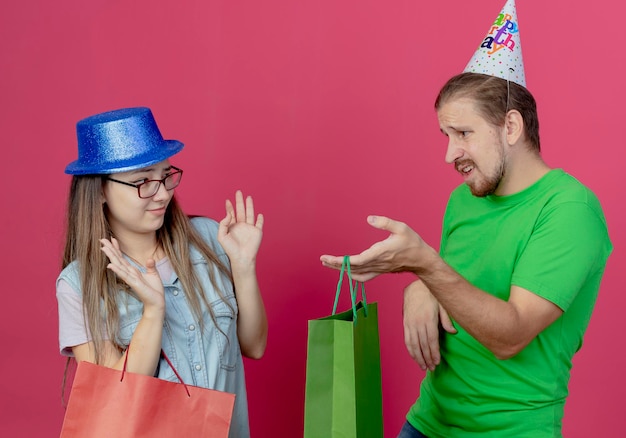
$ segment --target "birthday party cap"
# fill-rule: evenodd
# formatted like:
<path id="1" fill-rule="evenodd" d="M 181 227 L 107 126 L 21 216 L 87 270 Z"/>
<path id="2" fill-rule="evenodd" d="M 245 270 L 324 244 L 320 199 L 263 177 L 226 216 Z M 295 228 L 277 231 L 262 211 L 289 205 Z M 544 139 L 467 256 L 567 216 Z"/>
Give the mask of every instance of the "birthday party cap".
<path id="1" fill-rule="evenodd" d="M 489 30 L 483 41 L 465 68 L 464 72 L 480 73 L 512 81 L 522 86 L 526 86 L 519 30 L 515 4 L 515 0 L 508 0 Z"/>

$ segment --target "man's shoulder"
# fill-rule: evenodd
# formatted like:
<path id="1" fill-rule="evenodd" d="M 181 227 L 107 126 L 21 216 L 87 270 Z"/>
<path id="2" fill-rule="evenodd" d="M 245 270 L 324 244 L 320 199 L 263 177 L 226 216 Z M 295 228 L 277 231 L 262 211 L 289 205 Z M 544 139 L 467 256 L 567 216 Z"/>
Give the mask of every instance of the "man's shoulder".
<path id="1" fill-rule="evenodd" d="M 568 203 L 581 203 L 586 205 L 594 211 L 601 212 L 602 209 L 598 198 L 592 190 L 577 179 L 577 178 L 561 169 L 556 169 L 551 172 L 553 176 L 545 187 L 549 199 L 549 203 L 553 205 Z"/>

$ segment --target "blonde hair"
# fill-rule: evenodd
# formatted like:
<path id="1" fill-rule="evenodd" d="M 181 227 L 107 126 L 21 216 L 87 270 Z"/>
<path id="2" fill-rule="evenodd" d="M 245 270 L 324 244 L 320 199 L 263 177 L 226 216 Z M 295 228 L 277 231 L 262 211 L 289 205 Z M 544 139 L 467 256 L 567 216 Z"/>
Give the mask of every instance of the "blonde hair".
<path id="1" fill-rule="evenodd" d="M 132 295 L 132 291 L 107 268 L 108 261 L 101 249 L 100 239 L 111 237 L 112 233 L 106 214 L 106 204 L 102 204 L 102 190 L 106 175 L 73 176 L 69 195 L 65 246 L 62 264 L 63 268 L 76 260 L 78 266 L 83 302 L 83 311 L 86 328 L 91 335 L 94 346 L 96 363 L 102 363 L 103 342 L 108 338 L 122 351 L 125 347 L 116 343 L 119 327 L 118 297 L 126 292 Z M 235 310 L 217 286 L 213 266 L 233 281 L 230 271 L 192 227 L 189 218 L 182 210 L 173 196 L 165 215 L 164 224 L 157 232 L 157 238 L 178 277 L 193 313 L 203 329 L 202 306 L 206 307 L 213 321 L 215 317 L 202 285 L 193 268 L 190 255 L 190 245 L 194 246 L 208 262 L 208 272 L 211 283 L 218 293 L 234 314 Z"/>

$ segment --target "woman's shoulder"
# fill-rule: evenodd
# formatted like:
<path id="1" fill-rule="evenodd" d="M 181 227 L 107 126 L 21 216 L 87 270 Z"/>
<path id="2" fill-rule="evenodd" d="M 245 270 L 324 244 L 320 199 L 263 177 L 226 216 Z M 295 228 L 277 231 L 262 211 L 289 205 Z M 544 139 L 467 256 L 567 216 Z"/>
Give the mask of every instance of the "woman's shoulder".
<path id="1" fill-rule="evenodd" d="M 218 235 L 219 223 L 211 218 L 199 216 L 190 217 L 190 221 L 194 229 L 202 239 L 205 242 L 218 254 L 220 254 L 224 252 L 218 240 Z"/>
<path id="2" fill-rule="evenodd" d="M 73 261 L 64 268 L 61 272 L 57 278 L 56 282 L 57 286 L 61 280 L 66 282 L 75 290 L 80 290 L 79 283 L 80 285 L 80 274 L 77 261 Z"/>
<path id="3" fill-rule="evenodd" d="M 195 231 L 199 233 L 203 237 L 215 237 L 217 240 L 217 234 L 219 226 L 218 222 L 210 218 L 201 216 L 190 216 L 190 221 Z"/>

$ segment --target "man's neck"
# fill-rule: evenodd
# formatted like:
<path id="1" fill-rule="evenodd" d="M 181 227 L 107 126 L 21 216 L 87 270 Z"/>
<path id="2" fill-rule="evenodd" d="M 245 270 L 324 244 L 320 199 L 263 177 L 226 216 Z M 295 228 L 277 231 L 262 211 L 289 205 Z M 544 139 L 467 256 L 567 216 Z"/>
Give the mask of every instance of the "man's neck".
<path id="1" fill-rule="evenodd" d="M 508 164 L 504 178 L 500 183 L 495 193 L 498 196 L 504 196 L 513 194 L 521 191 L 531 186 L 548 173 L 551 169 L 543 160 L 539 154 L 532 151 L 524 150 L 526 151 L 518 151 Z"/>

